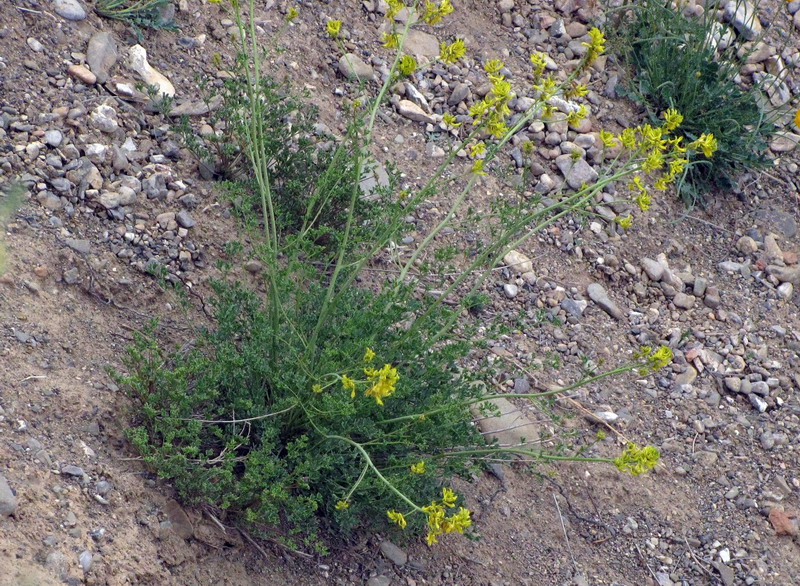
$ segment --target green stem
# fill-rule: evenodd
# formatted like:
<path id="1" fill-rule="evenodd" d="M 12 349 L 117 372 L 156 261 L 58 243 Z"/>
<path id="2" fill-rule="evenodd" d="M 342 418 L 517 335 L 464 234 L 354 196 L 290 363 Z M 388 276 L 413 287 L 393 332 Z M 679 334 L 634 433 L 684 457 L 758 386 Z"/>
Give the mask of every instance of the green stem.
<path id="1" fill-rule="evenodd" d="M 460 455 L 468 454 L 475 455 L 489 455 L 501 453 L 509 453 L 528 456 L 539 459 L 553 461 L 567 461 L 586 462 L 613 463 L 615 460 L 608 458 L 572 456 L 559 456 L 527 450 L 519 448 L 499 448 L 457 450 L 449 453 Z"/>

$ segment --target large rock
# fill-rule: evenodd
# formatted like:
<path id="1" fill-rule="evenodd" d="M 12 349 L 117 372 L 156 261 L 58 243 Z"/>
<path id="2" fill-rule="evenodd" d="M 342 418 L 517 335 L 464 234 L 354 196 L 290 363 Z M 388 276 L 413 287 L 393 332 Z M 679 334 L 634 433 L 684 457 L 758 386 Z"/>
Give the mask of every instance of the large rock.
<path id="1" fill-rule="evenodd" d="M 409 100 L 400 100 L 397 106 L 397 110 L 400 115 L 408 119 L 415 121 L 429 123 L 435 123 L 436 121 L 434 117 L 424 111 L 420 106 Z"/>
<path id="2" fill-rule="evenodd" d="M 725 6 L 723 16 L 724 20 L 731 23 L 734 28 L 738 32 L 747 40 L 752 40 L 760 35 L 762 31 L 762 27 L 757 12 L 757 8 L 752 4 L 746 0 L 729 0 Z"/>
<path id="3" fill-rule="evenodd" d="M 533 268 L 531 259 L 522 253 L 515 250 L 511 250 L 504 256 L 503 260 L 504 264 L 511 268 L 514 272 L 525 273 L 532 272 Z"/>
<path id="4" fill-rule="evenodd" d="M 85 19 L 87 15 L 85 10 L 77 0 L 53 0 L 53 11 L 63 18 L 73 21 L 79 21 Z"/>
<path id="5" fill-rule="evenodd" d="M 155 88 L 159 96 L 165 95 L 169 97 L 174 97 L 175 93 L 175 89 L 173 85 L 165 76 L 150 65 L 147 59 L 147 53 L 143 46 L 137 44 L 131 47 L 128 52 L 130 68 L 140 76 L 144 83 Z"/>
<path id="6" fill-rule="evenodd" d="M 439 55 L 440 47 L 440 43 L 436 37 L 423 31 L 411 30 L 407 36 L 404 48 L 405 52 L 412 55 L 418 59 L 423 58 L 433 59 Z"/>
<path id="7" fill-rule="evenodd" d="M 17 500 L 16 496 L 10 487 L 4 476 L 0 473 L 0 517 L 6 517 L 15 513 L 17 506 Z"/>
<path id="8" fill-rule="evenodd" d="M 370 81 L 374 79 L 375 73 L 372 67 L 355 54 L 351 53 L 343 54 L 338 63 L 338 68 L 341 74 L 346 78 L 352 81 Z"/>
<path id="9" fill-rule="evenodd" d="M 595 182 L 598 177 L 597 171 L 588 164 L 583 158 L 573 159 L 571 155 L 565 154 L 557 157 L 555 161 L 558 168 L 564 176 L 566 181 L 570 188 L 577 190 L 584 184 L 590 184 Z"/>
<path id="10" fill-rule="evenodd" d="M 117 46 L 112 35 L 106 32 L 98 32 L 92 36 L 88 44 L 86 61 L 90 69 L 95 75 L 98 83 L 105 83 L 109 77 L 109 72 L 116 62 L 118 57 Z"/>

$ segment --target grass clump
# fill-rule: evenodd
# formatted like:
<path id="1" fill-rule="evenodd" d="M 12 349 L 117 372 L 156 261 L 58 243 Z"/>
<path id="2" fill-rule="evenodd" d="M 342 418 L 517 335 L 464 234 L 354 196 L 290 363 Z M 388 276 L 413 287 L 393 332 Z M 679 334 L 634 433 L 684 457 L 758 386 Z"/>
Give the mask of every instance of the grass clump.
<path id="1" fill-rule="evenodd" d="M 488 444 L 473 425 L 473 415 L 497 415 L 495 399 L 542 400 L 630 370 L 649 372 L 670 362 L 671 350 L 646 348 L 624 365 L 605 372 L 585 374 L 573 384 L 548 392 L 520 394 L 491 393 L 483 383 L 492 373 L 472 354 L 479 313 L 491 301 L 481 292 L 494 267 L 510 250 L 564 216 L 590 208 L 606 187 L 632 178 L 633 205 L 645 211 L 652 201 L 651 189 L 667 189 L 697 149 L 712 157 L 714 137 L 705 133 L 687 145 L 670 135 L 681 123 L 679 113 L 669 110 L 662 125 L 630 128 L 620 135 L 601 134 L 610 163 L 598 180 L 545 204 L 539 197 L 490 202 L 485 223 L 493 228 L 486 242 L 443 250 L 433 241 L 469 209 L 471 191 L 488 172 L 500 149 L 537 116 L 564 120 L 576 127 L 588 113 L 587 105 L 568 102 L 589 92 L 577 80 L 603 50 L 604 36 L 594 28 L 587 39 L 587 53 L 563 83 L 545 72 L 547 58 L 538 52 L 531 56 L 538 97 L 530 110 L 512 119 L 508 103 L 516 96 L 497 59 L 483 64 L 493 90 L 471 107 L 469 121 L 444 113 L 439 129 L 449 147 L 440 167 L 422 184 L 380 198 L 363 214 L 360 180 L 371 164 L 372 135 L 389 90 L 419 67 L 402 49 L 411 24 L 397 30 L 394 18 L 405 4 L 390 0 L 384 46 L 396 51 L 389 73 L 373 99 L 354 107 L 347 130 L 328 155 L 306 141 L 308 124 L 288 122 L 302 108 L 261 74 L 262 52 L 256 41 L 253 1 L 246 9 L 233 4 L 241 38 L 241 85 L 235 87 L 225 129 L 238 139 L 228 156 L 243 198 L 254 200 L 260 217 L 247 227 L 265 271 L 258 292 L 226 279 L 216 284 L 215 323 L 186 347 L 170 350 L 145 331 L 128 351 L 127 374 L 118 377 L 138 407 L 129 437 L 151 468 L 174 483 L 183 501 L 206 504 L 231 523 L 245 524 L 259 534 L 324 552 L 330 538 L 346 536 L 355 529 L 400 528 L 434 543 L 446 534 L 470 531 L 471 513 L 449 485 L 454 474 L 468 475 L 484 460 L 523 455 L 544 460 L 577 460 L 608 463 L 635 475 L 653 468 L 659 456 L 655 448 L 627 445 L 618 458 L 589 457 L 580 452 L 550 454 L 540 446 Z M 411 210 L 433 198 L 445 209 L 441 219 L 412 250 L 400 252 L 396 244 Z M 437 22 L 453 10 L 449 2 L 425 3 L 424 23 Z M 462 40 L 442 44 L 440 60 L 453 64 L 466 54 Z M 340 20 L 325 24 L 332 45 L 345 54 Z M 294 175 L 282 178 L 283 166 L 310 171 L 288 190 Z M 458 165 L 460 151 L 468 153 L 469 163 Z M 441 270 L 458 260 L 456 273 Z M 320 241 L 320 230 L 328 230 L 329 241 Z M 620 229 L 634 221 L 629 214 Z"/>
<path id="2" fill-rule="evenodd" d="M 703 205 L 707 196 L 716 188 L 730 189 L 736 176 L 744 170 L 763 168 L 771 163 L 766 154 L 768 142 L 775 132 L 774 118 L 761 107 L 767 103 L 758 84 L 745 88 L 736 83 L 736 78 L 748 52 L 743 50 L 744 59 L 736 55 L 741 44 L 735 43 L 721 51 L 716 47 L 724 29 L 713 19 L 717 6 L 712 3 L 701 18 L 687 18 L 668 1 L 627 2 L 610 20 L 617 23 L 611 36 L 613 46 L 629 68 L 627 95 L 645 106 L 652 122 L 667 108 L 674 108 L 683 115 L 683 122 L 677 132 L 688 141 L 696 140 L 702 133 L 712 133 L 719 146 L 713 159 L 702 156 L 692 159 L 677 182 L 678 193 L 687 205 Z"/>

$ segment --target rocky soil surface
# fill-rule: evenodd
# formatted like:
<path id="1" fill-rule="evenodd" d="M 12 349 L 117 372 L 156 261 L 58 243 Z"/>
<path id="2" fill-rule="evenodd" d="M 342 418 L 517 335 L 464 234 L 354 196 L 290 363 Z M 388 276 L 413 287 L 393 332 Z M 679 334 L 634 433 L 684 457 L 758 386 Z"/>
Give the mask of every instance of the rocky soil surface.
<path id="1" fill-rule="evenodd" d="M 592 444 L 599 429 L 609 436 L 588 452 L 615 456 L 627 440 L 659 447 L 663 461 L 652 474 L 632 479 L 604 466 L 502 467 L 459 488 L 473 505 L 478 542 L 455 538 L 432 549 L 397 535 L 368 535 L 320 559 L 248 538 L 200 508 L 181 508 L 170 488 L 144 468 L 123 437 L 131 407 L 106 370 L 120 367 L 123 348 L 155 316 L 163 339 L 181 343 L 203 322 L 218 259 L 227 257 L 226 242 L 244 239 L 217 185 L 179 139 L 172 122 L 185 113 L 200 137 L 212 132 L 196 77 L 224 80 L 232 67 L 237 30 L 224 4 L 180 0 L 167 9 L 178 31 L 136 31 L 124 23 L 100 18 L 87 0 L 14 0 L 0 4 L 0 184 L 20 183 L 25 191 L 20 207 L 0 200 L 0 219 L 5 225 L 0 262 L 0 583 L 5 584 L 548 584 L 793 584 L 800 575 L 797 513 L 800 509 L 800 307 L 798 129 L 788 122 L 771 145 L 774 169 L 742 176 L 734 192 L 715 194 L 708 209 L 688 211 L 667 195 L 625 232 L 613 221 L 630 207 L 606 192 L 589 217 L 564 218 L 518 248 L 485 289 L 492 299 L 482 318 L 503 317 L 510 332 L 487 339 L 498 368 L 497 388 L 521 392 L 569 383 L 585 368 L 620 365 L 641 345 L 668 344 L 676 354 L 673 366 L 648 378 L 622 377 L 589 386 L 555 404 L 556 420 L 521 402 L 503 404 L 516 436 L 567 439 L 578 446 Z M 583 53 L 588 27 L 603 20 L 597 3 L 586 0 L 463 0 L 444 24 L 412 32 L 407 50 L 428 66 L 397 88 L 382 113 L 374 154 L 381 163 L 396 161 L 406 187 L 418 186 L 441 161 L 448 132 L 440 123 L 446 111 L 461 117 L 488 88 L 481 66 L 484 59 L 502 58 L 519 97 L 511 104 L 518 116 L 532 105 L 528 55 L 535 49 L 549 54 L 548 68 L 563 76 Z M 301 11 L 269 60 L 269 74 L 308 91 L 321 112 L 320 128 L 335 134 L 345 129 L 343 109 L 363 92 L 375 93 L 391 56 L 379 43 L 386 6 L 381 0 L 268 1 L 256 2 L 258 34 L 270 43 L 292 5 Z M 597 131 L 638 124 L 642 113 L 616 92 L 625 75 L 612 58 L 601 58 L 586 76 L 590 116 L 574 131 L 562 122 L 535 121 L 508 145 L 495 172 L 475 192 L 472 203 L 479 210 L 498 194 L 546 195 L 595 180 L 601 161 Z M 741 74 L 743 84 L 786 68 L 788 74 L 770 97 L 774 105 L 797 100 L 800 53 L 800 2 L 767 1 L 718 12 L 720 43 L 741 36 L 759 43 Z M 409 212 L 410 231 L 397 253 L 406 255 L 443 216 L 451 195 L 445 194 Z M 434 63 L 439 43 L 463 37 L 469 54 L 455 67 Z M 350 58 L 342 60 L 323 31 L 328 18 L 340 18 Z M 158 112 L 141 89 L 142 81 L 175 98 L 170 112 Z M 441 241 L 463 247 L 483 235 L 454 223 Z M 259 264 L 240 258 L 234 275 L 256 282 Z M 527 138 L 537 146 L 533 163 L 523 159 L 521 147 Z M 363 183 L 366 192 L 386 179 L 381 169 Z M 710 2 L 691 2 L 683 10 L 699 16 Z M 184 304 L 170 284 L 188 291 Z"/>

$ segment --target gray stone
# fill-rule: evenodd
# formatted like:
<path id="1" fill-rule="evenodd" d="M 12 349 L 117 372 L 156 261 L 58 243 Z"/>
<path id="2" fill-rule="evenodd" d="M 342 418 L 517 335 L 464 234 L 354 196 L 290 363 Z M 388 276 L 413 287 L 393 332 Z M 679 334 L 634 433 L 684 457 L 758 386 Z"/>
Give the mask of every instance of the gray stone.
<path id="1" fill-rule="evenodd" d="M 46 131 L 44 135 L 44 143 L 52 147 L 59 147 L 63 140 L 63 133 L 59 130 L 54 129 Z"/>
<path id="2" fill-rule="evenodd" d="M 362 192 L 362 200 L 367 201 L 375 201 L 380 198 L 382 191 L 390 186 L 390 178 L 385 167 L 373 158 L 369 158 L 365 164 L 362 176 L 359 185 Z"/>
<path id="3" fill-rule="evenodd" d="M 750 254 L 755 252 L 758 250 L 758 246 L 755 240 L 749 236 L 743 236 L 738 239 L 736 246 L 737 250 L 745 254 Z"/>
<path id="4" fill-rule="evenodd" d="M 88 43 L 86 61 L 90 69 L 95 75 L 98 83 L 105 83 L 109 77 L 109 72 L 116 62 L 118 57 L 117 45 L 111 33 L 105 32 L 98 32 L 93 35 Z"/>
<path id="5" fill-rule="evenodd" d="M 597 180 L 598 176 L 598 172 L 592 167 L 582 157 L 574 161 L 571 155 L 559 155 L 555 161 L 557 166 L 564 176 L 566 181 L 570 188 L 575 189 L 580 189 L 583 184 L 590 184 Z"/>
<path id="6" fill-rule="evenodd" d="M 86 18 L 86 11 L 77 0 L 53 0 L 53 10 L 60 16 L 68 20 L 79 21 Z"/>
<path id="7" fill-rule="evenodd" d="M 66 475 L 77 477 L 81 477 L 85 474 L 82 468 L 74 465 L 66 465 L 61 470 L 61 474 Z"/>
<path id="8" fill-rule="evenodd" d="M 93 555 L 88 551 L 83 551 L 79 556 L 79 564 L 84 573 L 88 573 L 92 567 Z"/>
<path id="9" fill-rule="evenodd" d="M 17 508 L 17 499 L 15 494 L 2 474 L 0 474 L 0 517 L 6 517 L 13 514 Z"/>
<path id="10" fill-rule="evenodd" d="M 351 53 L 347 53 L 340 58 L 338 64 L 338 68 L 341 74 L 346 78 L 352 81 L 370 81 L 374 79 L 375 73 L 372 67 L 355 54 Z"/>
<path id="11" fill-rule="evenodd" d="M 739 377 L 726 377 L 724 380 L 724 384 L 727 389 L 732 392 L 736 393 L 740 392 L 742 381 Z"/>
<path id="12" fill-rule="evenodd" d="M 137 44 L 131 47 L 128 51 L 129 58 L 128 63 L 131 69 L 136 72 L 147 85 L 155 88 L 159 96 L 166 95 L 172 98 L 175 94 L 175 89 L 172 83 L 162 74 L 151 66 L 147 59 L 147 52 L 142 46 Z"/>
<path id="13" fill-rule="evenodd" d="M 591 283 L 587 288 L 587 293 L 591 300 L 612 317 L 618 320 L 624 319 L 624 313 L 609 297 L 604 287 L 597 283 Z"/>
<path id="14" fill-rule="evenodd" d="M 646 257 L 641 260 L 642 267 L 650 279 L 657 282 L 662 279 L 665 269 L 663 265 L 656 261 Z"/>
<path id="15" fill-rule="evenodd" d="M 588 303 L 584 300 L 575 300 L 566 298 L 561 301 L 560 306 L 563 310 L 574 317 L 578 318 L 582 317 L 583 313 L 588 305 Z"/>
<path id="16" fill-rule="evenodd" d="M 680 374 L 676 376 L 675 381 L 676 387 L 693 384 L 697 377 L 697 372 L 694 367 L 690 365 L 687 370 Z"/>
<path id="17" fill-rule="evenodd" d="M 65 242 L 68 247 L 82 254 L 88 254 L 91 250 L 90 245 L 90 241 L 86 239 L 76 239 L 68 238 Z"/>
<path id="18" fill-rule="evenodd" d="M 696 297 L 703 297 L 708 286 L 708 281 L 704 278 L 699 276 L 695 278 L 693 286 L 693 295 Z"/>
<path id="19" fill-rule="evenodd" d="M 380 547 L 382 554 L 396 565 L 401 566 L 405 565 L 408 560 L 408 556 L 406 552 L 388 540 L 381 541 Z"/>
<path id="20" fill-rule="evenodd" d="M 119 127 L 116 111 L 110 106 L 105 104 L 101 104 L 91 113 L 91 122 L 93 126 L 102 132 L 107 133 L 114 133 Z"/>
<path id="21" fill-rule="evenodd" d="M 196 224 L 196 222 L 187 211 L 181 210 L 175 215 L 175 219 L 178 225 L 184 228 L 188 229 L 193 228 Z"/>
<path id="22" fill-rule="evenodd" d="M 508 283 L 504 284 L 503 288 L 505 296 L 510 299 L 515 297 L 519 293 L 519 289 L 517 285 Z"/>
<path id="23" fill-rule="evenodd" d="M 471 94 L 469 86 L 465 83 L 458 83 L 454 88 L 448 100 L 448 105 L 454 106 L 467 99 Z"/>
<path id="24" fill-rule="evenodd" d="M 791 282 L 785 282 L 777 287 L 777 293 L 779 297 L 787 301 L 791 299 L 793 295 L 793 291 L 794 287 Z"/>
<path id="25" fill-rule="evenodd" d="M 113 209 L 122 206 L 126 206 L 134 204 L 137 199 L 136 192 L 132 189 L 121 184 L 116 191 L 106 191 L 100 194 L 100 203 L 107 209 Z"/>
<path id="26" fill-rule="evenodd" d="M 390 577 L 381 575 L 379 576 L 374 576 L 368 579 L 366 586 L 390 586 L 392 581 Z"/>
<path id="27" fill-rule="evenodd" d="M 168 191 L 164 175 L 160 173 L 156 173 L 142 181 L 142 188 L 149 199 L 153 199 L 161 201 L 165 199 Z"/>
<path id="28" fill-rule="evenodd" d="M 673 299 L 675 306 L 681 309 L 687 310 L 692 308 L 696 300 L 694 296 L 681 293 L 677 293 Z"/>
<path id="29" fill-rule="evenodd" d="M 194 529 L 190 519 L 184 510 L 176 500 L 170 499 L 164 507 L 164 511 L 171 524 L 172 529 L 180 538 L 187 540 L 194 536 Z"/>
<path id="30" fill-rule="evenodd" d="M 767 410 L 768 406 L 767 402 L 763 399 L 757 395 L 751 393 L 748 395 L 751 405 L 761 413 L 763 413 Z"/>
<path id="31" fill-rule="evenodd" d="M 503 263 L 515 272 L 522 274 L 523 273 L 532 272 L 533 268 L 531 259 L 519 251 L 511 250 L 503 258 Z"/>

